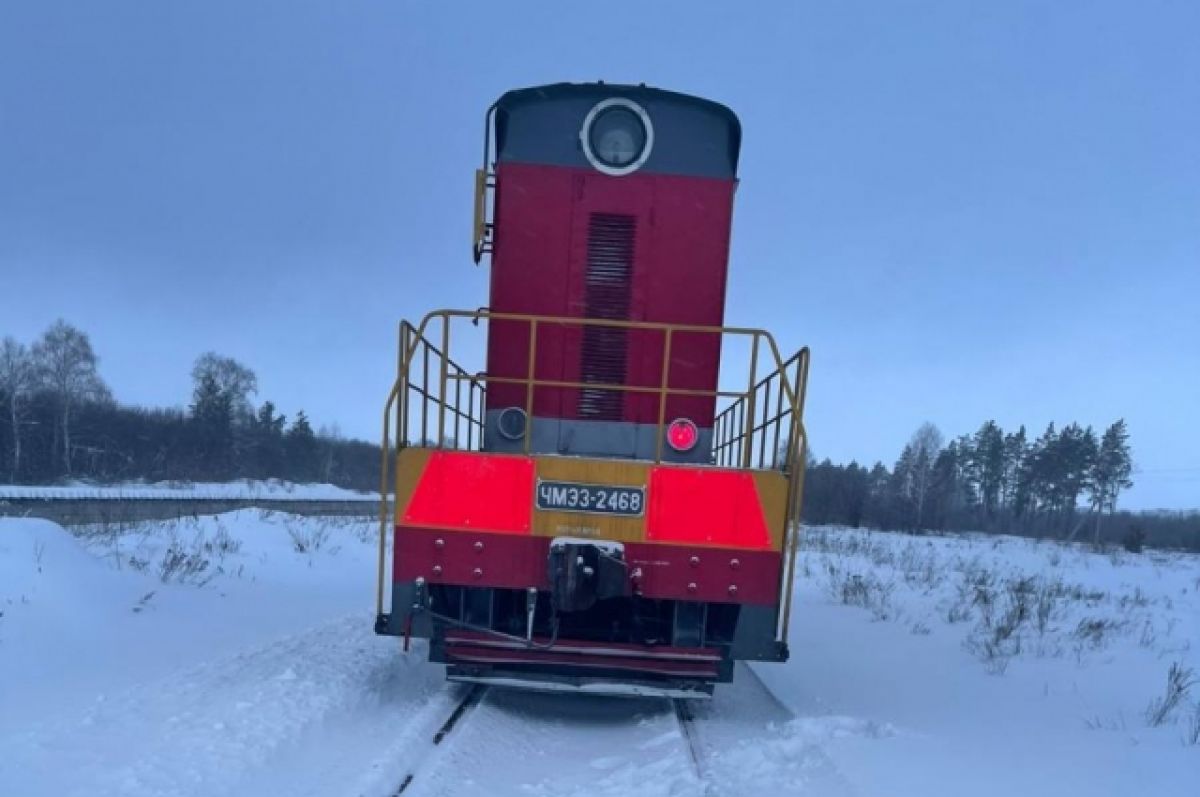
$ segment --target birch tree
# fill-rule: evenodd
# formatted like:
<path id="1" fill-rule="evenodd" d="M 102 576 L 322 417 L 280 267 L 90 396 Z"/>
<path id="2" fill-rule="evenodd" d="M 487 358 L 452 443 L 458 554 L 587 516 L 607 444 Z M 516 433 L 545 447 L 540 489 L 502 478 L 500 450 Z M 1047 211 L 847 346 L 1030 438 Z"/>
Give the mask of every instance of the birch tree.
<path id="1" fill-rule="evenodd" d="M 10 468 L 10 481 L 15 482 L 20 471 L 21 463 L 21 438 L 22 404 L 36 383 L 36 375 L 33 360 L 26 346 L 11 337 L 5 337 L 0 344 L 0 391 L 6 399 L 9 420 L 12 436 L 12 456 Z"/>
<path id="2" fill-rule="evenodd" d="M 42 386 L 50 392 L 57 404 L 57 421 L 56 438 L 62 457 L 62 464 L 66 474 L 71 474 L 71 420 L 73 411 L 81 402 L 106 398 L 109 392 L 97 372 L 97 359 L 87 334 L 60 319 L 53 324 L 33 346 L 33 356 L 37 373 Z"/>

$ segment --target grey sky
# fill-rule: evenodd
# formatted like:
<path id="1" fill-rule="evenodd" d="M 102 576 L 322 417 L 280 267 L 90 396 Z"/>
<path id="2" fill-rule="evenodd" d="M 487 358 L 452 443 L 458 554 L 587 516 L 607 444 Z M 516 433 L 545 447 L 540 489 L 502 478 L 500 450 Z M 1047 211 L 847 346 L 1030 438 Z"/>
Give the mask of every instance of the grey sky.
<path id="1" fill-rule="evenodd" d="M 818 456 L 891 463 L 910 433 L 927 418 L 953 437 L 992 417 L 1007 429 L 1026 422 L 1035 437 L 1048 421 L 1105 424 L 1123 415 L 1129 422 L 1140 473 L 1125 506 L 1200 507 L 1200 47 L 1200 5 L 1192 2 L 845 2 L 734 10 L 726 4 L 451 4 L 388 2 L 37 2 L 0 5 L 0 332 L 30 341 L 60 315 L 91 333 L 104 375 L 121 401 L 183 406 L 193 358 L 212 348 L 256 369 L 263 398 L 371 440 L 394 365 L 394 324 L 437 306 L 475 307 L 486 302 L 486 273 L 468 260 L 471 172 L 479 163 L 484 108 L 509 87 L 564 80 L 643 82 L 722 100 L 740 114 L 745 131 L 729 297 L 729 321 L 768 326 L 787 347 L 813 347 L 808 425 Z"/>

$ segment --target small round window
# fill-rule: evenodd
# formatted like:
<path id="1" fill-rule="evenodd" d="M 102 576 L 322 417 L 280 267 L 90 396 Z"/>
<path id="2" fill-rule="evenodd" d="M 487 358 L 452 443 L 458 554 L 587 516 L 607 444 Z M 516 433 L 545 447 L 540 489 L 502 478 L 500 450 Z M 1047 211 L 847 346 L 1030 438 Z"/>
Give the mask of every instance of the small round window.
<path id="1" fill-rule="evenodd" d="M 649 155 L 653 140 L 653 130 L 648 116 L 642 108 L 632 101 L 621 98 L 613 98 L 597 104 L 587 115 L 580 133 L 581 141 L 586 157 L 595 168 L 604 173 L 617 176 L 631 173 L 644 164 Z"/>

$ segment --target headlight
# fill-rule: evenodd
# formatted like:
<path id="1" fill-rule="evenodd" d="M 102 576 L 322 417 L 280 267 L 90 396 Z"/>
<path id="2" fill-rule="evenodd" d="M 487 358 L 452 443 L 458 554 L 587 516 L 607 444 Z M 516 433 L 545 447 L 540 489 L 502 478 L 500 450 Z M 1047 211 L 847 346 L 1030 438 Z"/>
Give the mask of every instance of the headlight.
<path id="1" fill-rule="evenodd" d="M 668 444 L 675 450 L 682 453 L 689 451 L 696 446 L 699 439 L 699 431 L 695 423 L 685 418 L 678 418 L 669 424 L 666 435 Z"/>
<path id="2" fill-rule="evenodd" d="M 501 436 L 509 440 L 519 440 L 525 436 L 527 424 L 527 419 L 525 411 L 518 407 L 508 407 L 500 412 L 497 419 L 497 430 Z"/>
<path id="3" fill-rule="evenodd" d="M 594 106 L 585 119 L 580 132 L 581 143 L 586 157 L 596 169 L 607 174 L 618 176 L 633 172 L 643 164 L 649 156 L 653 141 L 653 130 L 648 114 L 635 102 L 622 98 L 612 98 L 601 102 Z"/>

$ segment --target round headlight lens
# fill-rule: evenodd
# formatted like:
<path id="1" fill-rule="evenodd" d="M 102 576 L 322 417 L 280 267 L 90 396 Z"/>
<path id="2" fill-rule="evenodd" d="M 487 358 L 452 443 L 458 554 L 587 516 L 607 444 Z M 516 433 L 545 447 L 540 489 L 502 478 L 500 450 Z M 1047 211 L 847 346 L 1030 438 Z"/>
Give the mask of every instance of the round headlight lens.
<path id="1" fill-rule="evenodd" d="M 599 102 L 588 112 L 579 130 L 580 142 L 584 155 L 594 168 L 603 173 L 612 176 L 621 176 L 633 173 L 647 162 L 654 144 L 654 129 L 650 117 L 642 107 L 631 99 L 620 97 L 613 97 Z"/>
<path id="2" fill-rule="evenodd" d="M 680 418 L 671 422 L 667 430 L 667 441 L 674 450 L 682 453 L 689 451 L 697 445 L 699 438 L 699 431 L 695 423 L 685 418 Z"/>
<path id="3" fill-rule="evenodd" d="M 592 152 L 597 160 L 609 166 L 620 168 L 633 163 L 642 153 L 646 145 L 647 133 L 640 117 L 628 107 L 614 105 L 603 110 L 593 119 L 588 134 Z"/>
<path id="4" fill-rule="evenodd" d="M 523 438 L 526 432 L 527 420 L 525 411 L 518 407 L 508 407 L 501 411 L 497 419 L 497 430 L 502 437 L 514 441 Z"/>

